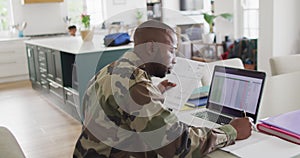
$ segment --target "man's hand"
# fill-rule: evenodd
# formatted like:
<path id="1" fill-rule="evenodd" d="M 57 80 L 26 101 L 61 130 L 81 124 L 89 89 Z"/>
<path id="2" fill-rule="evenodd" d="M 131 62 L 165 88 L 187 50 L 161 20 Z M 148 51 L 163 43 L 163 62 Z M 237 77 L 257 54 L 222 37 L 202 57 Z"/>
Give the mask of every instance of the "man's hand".
<path id="1" fill-rule="evenodd" d="M 161 82 L 160 82 L 157 87 L 158 87 L 161 92 L 162 93 L 163 93 L 167 90 L 171 88 L 176 86 L 176 84 L 168 81 L 169 80 L 165 80 Z"/>
<path id="2" fill-rule="evenodd" d="M 245 117 L 243 118 L 238 118 L 231 121 L 230 124 L 231 125 L 235 128 L 237 132 L 237 136 L 236 140 L 242 140 L 248 138 L 251 134 L 252 129 L 252 125 L 249 119 L 250 118 Z"/>

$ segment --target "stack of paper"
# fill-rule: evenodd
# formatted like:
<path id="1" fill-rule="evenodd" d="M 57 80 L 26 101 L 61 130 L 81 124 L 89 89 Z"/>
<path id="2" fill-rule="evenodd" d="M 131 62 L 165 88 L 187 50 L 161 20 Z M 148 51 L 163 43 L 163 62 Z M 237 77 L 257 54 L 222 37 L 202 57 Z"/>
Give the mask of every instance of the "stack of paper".
<path id="1" fill-rule="evenodd" d="M 299 156 L 300 152 L 300 146 L 296 144 L 285 141 L 276 137 L 275 137 L 261 133 L 255 132 L 253 131 L 251 136 L 244 140 L 240 140 L 238 141 L 233 145 L 228 146 L 220 149 L 227 151 L 238 156 L 238 157 L 249 158 L 263 157 L 278 158 L 294 157 L 295 158 Z"/>
<path id="2" fill-rule="evenodd" d="M 176 58 L 177 62 L 174 67 L 170 74 L 169 74 L 165 77 L 171 82 L 176 83 L 176 86 L 168 90 L 164 93 L 165 98 L 164 105 L 169 108 L 176 111 L 179 111 L 186 102 L 191 95 L 193 91 L 196 87 L 199 87 L 200 82 L 203 75 L 203 71 L 204 63 L 190 60 L 188 59 L 178 57 Z"/>

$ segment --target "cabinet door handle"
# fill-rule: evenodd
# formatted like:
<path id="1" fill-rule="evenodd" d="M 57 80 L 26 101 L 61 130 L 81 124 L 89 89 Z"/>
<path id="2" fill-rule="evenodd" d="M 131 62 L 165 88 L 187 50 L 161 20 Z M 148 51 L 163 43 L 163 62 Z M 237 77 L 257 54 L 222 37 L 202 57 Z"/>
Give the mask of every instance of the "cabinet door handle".
<path id="1" fill-rule="evenodd" d="M 40 72 L 42 73 L 47 72 L 47 70 L 43 68 L 40 67 Z"/>
<path id="2" fill-rule="evenodd" d="M 28 52 L 28 56 L 30 59 L 31 55 L 31 49 L 28 48 L 27 50 Z"/>
<path id="3" fill-rule="evenodd" d="M 49 77 L 52 78 L 53 78 L 53 75 L 52 74 L 48 74 Z"/>
<path id="4" fill-rule="evenodd" d="M 45 61 L 45 58 L 43 57 L 39 57 L 39 61 Z"/>
<path id="5" fill-rule="evenodd" d="M 66 92 L 66 93 L 68 96 L 72 96 L 74 94 L 70 92 Z"/>
<path id="6" fill-rule="evenodd" d="M 56 84 L 52 82 L 49 83 L 49 84 L 56 89 L 60 87 Z"/>
<path id="7" fill-rule="evenodd" d="M 56 80 L 60 82 L 63 81 L 61 79 L 57 77 Z"/>
<path id="8" fill-rule="evenodd" d="M 44 74 L 42 74 L 40 75 L 44 78 L 48 77 Z"/>

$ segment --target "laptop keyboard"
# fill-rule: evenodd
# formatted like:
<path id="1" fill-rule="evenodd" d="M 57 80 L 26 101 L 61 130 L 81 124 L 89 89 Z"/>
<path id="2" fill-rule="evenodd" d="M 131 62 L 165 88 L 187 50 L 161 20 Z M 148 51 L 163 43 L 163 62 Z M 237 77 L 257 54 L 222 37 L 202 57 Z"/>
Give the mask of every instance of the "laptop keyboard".
<path id="1" fill-rule="evenodd" d="M 206 120 L 213 122 L 215 122 L 219 124 L 228 124 L 231 120 L 231 118 L 226 117 L 222 115 L 217 114 L 207 111 L 202 111 L 192 114 L 195 116 L 203 119 Z"/>

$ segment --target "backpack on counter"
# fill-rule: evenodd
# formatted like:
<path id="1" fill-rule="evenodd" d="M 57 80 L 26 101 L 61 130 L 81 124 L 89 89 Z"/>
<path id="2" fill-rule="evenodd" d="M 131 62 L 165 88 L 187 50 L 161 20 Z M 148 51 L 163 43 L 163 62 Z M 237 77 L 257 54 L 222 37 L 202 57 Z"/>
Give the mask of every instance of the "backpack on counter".
<path id="1" fill-rule="evenodd" d="M 118 46 L 127 44 L 131 42 L 130 39 L 130 37 L 128 33 L 112 33 L 114 34 L 109 34 L 104 37 L 104 44 L 106 47 L 113 46 Z"/>

